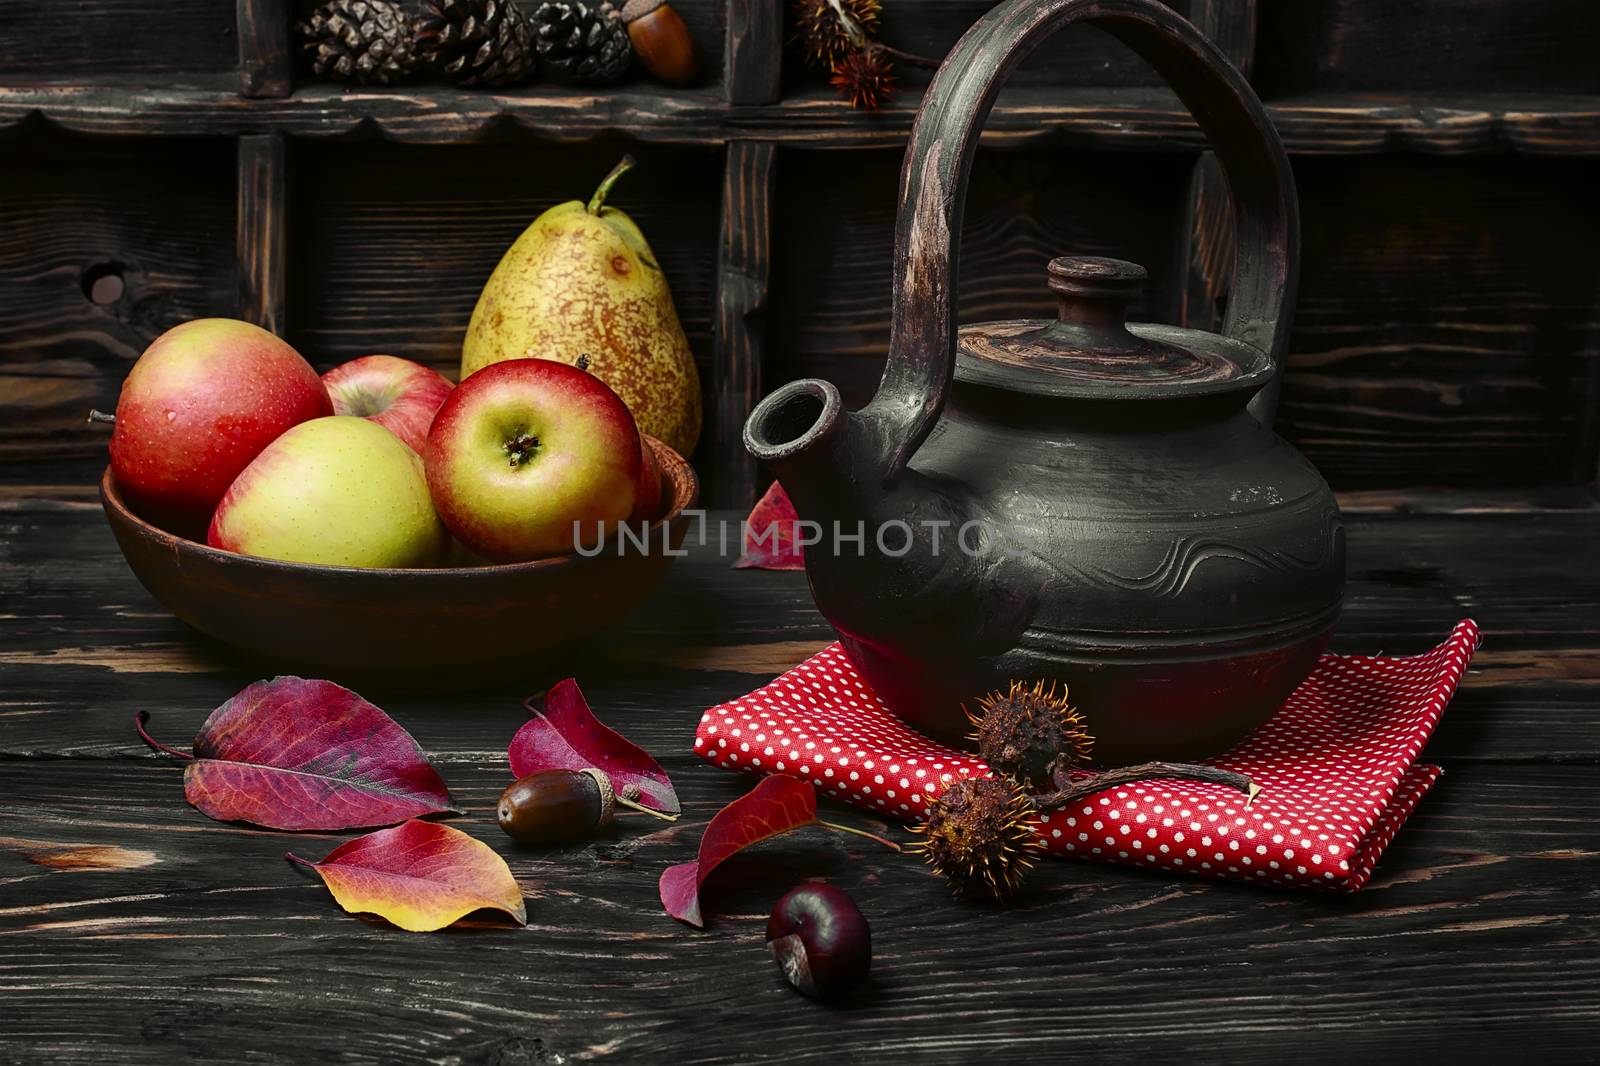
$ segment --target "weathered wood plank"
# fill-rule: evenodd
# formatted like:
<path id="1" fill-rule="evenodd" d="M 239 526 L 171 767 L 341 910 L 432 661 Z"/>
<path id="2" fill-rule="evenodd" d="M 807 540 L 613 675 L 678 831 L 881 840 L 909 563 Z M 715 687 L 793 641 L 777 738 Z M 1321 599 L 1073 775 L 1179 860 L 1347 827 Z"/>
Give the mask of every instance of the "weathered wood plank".
<path id="1" fill-rule="evenodd" d="M 234 146 L 227 141 L 179 139 L 158 144 L 63 137 L 47 130 L 10 140 L 0 175 L 0 390 L 0 480 L 35 481 L 78 464 L 79 473 L 103 463 L 106 431 L 84 421 L 89 407 L 113 410 L 128 367 L 155 335 L 193 316 L 234 314 L 238 296 L 233 249 L 236 174 Z"/>
<path id="2" fill-rule="evenodd" d="M 636 85 L 584 93 L 542 83 L 503 94 L 464 91 L 435 85 L 359 90 L 324 84 L 307 85 L 285 99 L 242 99 L 231 85 L 215 79 L 180 86 L 76 84 L 0 86 L 0 131 L 42 118 L 71 132 L 171 136 L 278 132 L 306 138 L 378 136 L 409 143 L 465 143 L 517 133 L 545 141 L 570 142 L 612 135 L 665 143 L 718 144 L 731 137 L 838 148 L 903 147 L 919 100 L 909 92 L 873 116 L 853 110 L 823 86 L 801 86 L 775 104 L 729 107 L 718 85 L 687 89 Z M 1367 154 L 1390 151 L 1454 154 L 1600 155 L 1600 100 L 1595 96 L 1459 94 L 1319 94 L 1274 100 L 1268 108 L 1290 151 L 1297 154 Z M 1198 130 L 1171 93 L 1157 87 L 1083 88 L 1021 84 L 1004 92 L 985 130 L 984 143 L 996 147 L 1068 145 L 1134 151 L 1188 150 L 1204 146 Z"/>
<path id="3" fill-rule="evenodd" d="M 1221 323 L 1221 312 L 1236 254 L 1233 207 L 1227 180 L 1213 152 L 1207 151 L 1198 156 L 1191 174 L 1185 218 L 1179 241 L 1179 261 L 1185 279 L 1180 291 L 1179 324 L 1213 331 Z M 1248 77 L 1253 59 L 1257 6 L 1255 0 L 1195 0 L 1189 16 L 1198 29 L 1214 42 L 1233 65 Z"/>
<path id="4" fill-rule="evenodd" d="M 1510 92 L 1600 93 L 1600 70 L 1592 59 L 1600 47 L 1600 28 L 1589 0 L 1521 0 L 1515 3 L 1462 3 L 1457 0 L 1410 0 L 1403 4 L 1379 0 L 1296 0 L 1263 5 L 1260 28 L 1258 83 L 1268 95 L 1326 90 L 1475 91 L 1486 84 Z"/>
<path id="5" fill-rule="evenodd" d="M 1045 284 L 1045 266 L 1052 257 L 1067 254 L 1109 255 L 1141 262 L 1152 278 L 1131 314 L 1137 320 L 1172 320 L 1176 302 L 1172 254 L 1189 166 L 1185 158 L 1160 156 L 1129 158 L 1088 153 L 1069 157 L 1043 152 L 1010 153 L 979 150 L 970 186 L 960 249 L 959 319 L 966 322 L 1018 317 L 1056 317 L 1055 299 Z M 888 342 L 891 280 L 896 269 L 892 245 L 902 153 L 890 150 L 867 153 L 784 152 L 779 179 L 774 244 L 772 355 L 767 368 L 774 385 L 806 375 L 827 378 L 840 387 L 848 404 L 864 403 L 878 383 Z"/>
<path id="6" fill-rule="evenodd" d="M 1335 649 L 1354 652 L 1415 653 L 1433 646 L 1460 617 L 1476 617 L 1486 642 L 1428 754 L 1451 763 L 1600 761 L 1595 705 L 1600 677 L 1600 515 L 1592 508 L 1565 514 L 1348 515 L 1350 587 Z M 130 726 L 137 710 L 151 710 L 166 737 L 191 737 L 208 711 L 271 666 L 237 661 L 209 642 L 198 640 L 140 589 L 123 562 L 94 503 L 0 500 L 0 521 L 10 533 L 0 551 L 0 756 L 125 758 L 143 752 Z M 716 539 L 720 522 L 736 523 L 742 512 L 713 512 L 708 540 L 675 564 L 659 593 L 600 647 L 563 665 L 560 675 L 576 675 L 598 710 L 628 716 L 643 743 L 672 752 L 687 746 L 687 730 L 703 708 L 744 693 L 821 647 L 832 633 L 813 607 L 803 574 L 732 570 Z M 501 750 L 523 717 L 521 698 L 557 678 L 553 675 L 446 698 L 372 692 L 372 696 L 414 728 L 427 747 L 453 762 L 472 761 Z"/>
<path id="7" fill-rule="evenodd" d="M 770 104 L 779 100 L 782 65 L 781 56 L 783 32 L 783 5 L 769 0 L 729 0 L 726 45 L 727 67 L 726 85 L 727 99 L 731 105 Z"/>
<path id="8" fill-rule="evenodd" d="M 750 507 L 759 486 L 760 472 L 741 444 L 744 421 L 761 396 L 772 255 L 772 220 L 777 151 L 774 145 L 766 142 L 733 141 L 728 145 L 723 186 L 717 281 L 717 317 L 715 327 L 712 383 L 715 437 L 720 446 L 714 451 L 710 500 L 715 506 Z"/>
<path id="9" fill-rule="evenodd" d="M 165 79 L 231 74 L 237 63 L 234 11 L 228 0 L 96 0 L 72 5 L 68 12 L 61 5 L 29 0 L 0 0 L 0 81 L 12 85 L 38 85 L 84 79 L 158 76 Z"/>
<path id="10" fill-rule="evenodd" d="M 481 288 L 506 249 L 542 211 L 564 200 L 587 200 L 597 182 L 628 149 L 640 163 L 615 189 L 608 203 L 627 212 L 642 228 L 667 276 L 680 318 L 699 360 L 701 376 L 708 384 L 719 208 L 715 194 L 723 179 L 721 157 L 701 150 L 604 142 L 552 151 L 527 143 L 485 144 L 453 149 L 389 144 L 297 144 L 290 204 L 296 235 L 289 272 L 292 342 L 320 367 L 378 350 L 434 364 L 453 376 L 459 362 L 462 337 Z"/>
<path id="11" fill-rule="evenodd" d="M 239 47 L 239 92 L 246 97 L 285 97 L 292 91 L 291 26 L 290 0 L 236 0 L 236 11 Z"/>
<path id="12" fill-rule="evenodd" d="M 1095 27 L 1075 26 L 1047 41 L 1022 63 L 1012 77 L 1016 83 L 1029 86 L 1117 88 L 1158 85 L 1159 77 L 1122 43 Z M 943 58 L 970 26 L 994 6 L 993 0 L 919 0 L 913 5 L 882 5 L 878 38 L 898 49 L 936 61 Z M 813 88 L 827 83 L 828 71 L 804 64 L 798 44 L 792 42 L 785 52 L 784 81 L 792 88 Z M 894 65 L 902 99 L 914 102 L 932 76 L 932 69 L 899 61 Z M 1166 6 L 1195 21 L 1197 10 L 1209 0 L 1165 0 Z M 792 13 L 787 13 L 785 25 L 785 40 L 792 40 L 797 32 Z"/>
<path id="13" fill-rule="evenodd" d="M 1533 162 L 1387 158 L 1379 160 L 1303 159 L 1296 162 L 1303 226 L 1301 278 L 1278 425 L 1342 489 L 1426 483 L 1481 487 L 1592 480 L 1596 446 L 1582 431 L 1600 372 L 1592 325 L 1600 267 L 1586 234 L 1600 230 L 1600 204 L 1585 194 L 1600 176 L 1598 165 L 1569 159 Z"/>
<path id="14" fill-rule="evenodd" d="M 655 883 L 664 866 L 687 858 L 707 817 L 749 782 L 668 754 L 688 814 L 676 827 L 642 827 L 628 818 L 598 841 L 539 853 L 509 847 L 487 814 L 507 775 L 500 766 L 446 769 L 466 816 L 452 821 L 502 851 L 529 897 L 526 929 L 483 919 L 446 935 L 416 936 L 342 914 L 321 886 L 282 860 L 285 849 L 317 857 L 340 837 L 265 833 L 211 822 L 182 804 L 179 767 L 156 763 L 11 762 L 0 806 L 0 979 L 9 1013 L 0 1049 L 56 1062 L 158 1061 L 246 1046 L 257 1059 L 333 1057 L 356 1062 L 551 1061 L 616 1056 L 702 1062 L 904 1062 L 972 1055 L 998 1059 L 1076 1053 L 1163 1060 L 1189 1054 L 1196 1039 L 1228 1062 L 1281 1063 L 1314 1041 L 1338 1044 L 1341 1054 L 1380 1058 L 1399 1043 L 1469 1059 L 1499 1040 L 1559 1059 L 1584 1047 L 1600 1022 L 1596 828 L 1583 813 L 1600 801 L 1600 772 L 1592 767 L 1488 767 L 1453 770 L 1423 803 L 1365 891 L 1353 899 L 1271 892 L 1053 861 L 1034 870 L 1027 894 L 1009 910 L 959 905 L 917 860 L 817 829 L 763 845 L 722 872 L 709 891 L 709 929 L 692 931 L 661 914 Z M 805 877 L 824 877 L 852 893 L 873 923 L 874 980 L 843 1010 L 825 1010 L 795 996 L 780 980 L 762 944 L 767 909 L 786 888 Z M 1039 989 L 1067 990 L 1071 1009 L 1039 1010 Z"/>
<path id="15" fill-rule="evenodd" d="M 241 136 L 238 147 L 238 194 L 236 214 L 236 246 L 240 287 L 240 317 L 281 336 L 286 327 L 288 219 L 288 179 L 287 146 L 281 133 Z"/>

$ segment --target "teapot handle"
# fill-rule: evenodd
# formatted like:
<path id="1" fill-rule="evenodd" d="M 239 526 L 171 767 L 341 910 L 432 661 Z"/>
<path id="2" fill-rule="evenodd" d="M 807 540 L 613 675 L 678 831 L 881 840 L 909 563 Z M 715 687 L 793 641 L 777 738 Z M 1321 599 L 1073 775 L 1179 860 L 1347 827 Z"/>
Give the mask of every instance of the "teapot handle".
<path id="1" fill-rule="evenodd" d="M 1234 201 L 1238 242 L 1223 333 L 1262 350 L 1277 368 L 1289 331 L 1298 268 L 1299 232 L 1297 197 L 1286 153 L 1265 109 L 1241 73 L 1190 23 L 1156 0 L 1006 0 L 977 21 L 946 56 L 925 95 L 910 136 L 902 170 L 895 247 L 891 337 L 886 368 L 874 398 L 859 414 L 888 455 L 886 481 L 897 479 L 940 415 L 953 376 L 956 330 L 955 283 L 964 205 L 974 152 L 984 123 L 1007 77 L 1047 36 L 1070 23 L 1087 22 L 1106 30 L 1144 58 L 1171 86 L 1205 132 L 1227 176 Z M 1250 405 L 1255 416 L 1270 424 L 1277 397 L 1276 377 Z"/>

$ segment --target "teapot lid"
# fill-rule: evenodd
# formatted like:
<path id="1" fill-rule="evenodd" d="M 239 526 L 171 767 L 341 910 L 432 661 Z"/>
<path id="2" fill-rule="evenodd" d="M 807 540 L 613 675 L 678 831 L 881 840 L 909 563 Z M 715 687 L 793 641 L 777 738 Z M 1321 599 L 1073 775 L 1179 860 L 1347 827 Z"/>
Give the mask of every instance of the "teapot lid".
<path id="1" fill-rule="evenodd" d="M 1267 355 L 1250 344 L 1210 332 L 1167 325 L 1126 323 L 1127 310 L 1148 276 L 1142 265 L 1118 259 L 1086 256 L 1054 258 L 1048 265 L 1048 283 L 1058 300 L 1058 319 L 1007 320 L 962 326 L 958 331 L 956 377 L 959 381 L 1036 394 L 1085 399 L 1165 399 L 1235 392 L 1255 392 L 1271 379 L 1274 369 Z"/>

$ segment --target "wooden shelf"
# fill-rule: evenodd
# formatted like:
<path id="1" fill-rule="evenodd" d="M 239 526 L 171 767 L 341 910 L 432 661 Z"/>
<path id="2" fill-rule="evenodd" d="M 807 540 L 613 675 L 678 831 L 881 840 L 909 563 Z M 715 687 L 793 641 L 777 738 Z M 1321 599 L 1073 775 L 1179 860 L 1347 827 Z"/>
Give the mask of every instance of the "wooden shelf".
<path id="1" fill-rule="evenodd" d="M 42 120 L 74 132 L 113 135 L 231 136 L 276 132 L 297 137 L 379 136 L 404 143 L 468 143 L 512 132 L 554 141 L 576 141 L 611 135 L 642 141 L 715 145 L 737 138 L 833 149 L 896 148 L 905 143 L 918 102 L 908 96 L 876 115 L 855 111 L 823 87 L 807 88 L 771 105 L 729 106 L 718 85 L 685 91 L 646 86 L 578 93 L 542 86 L 510 93 L 478 93 L 439 86 L 361 91 L 314 84 L 283 98 L 252 99 L 239 96 L 230 78 L 176 87 L 108 85 L 0 86 L 0 130 Z M 1499 96 L 1426 98 L 1333 94 L 1270 101 L 1268 107 L 1291 154 L 1367 154 L 1410 151 L 1434 154 L 1514 153 L 1536 155 L 1600 156 L 1600 96 Z M 1159 89 L 1056 89 L 1033 86 L 1004 92 L 985 130 L 985 143 L 995 147 L 1025 147 L 1055 142 L 1132 151 L 1193 151 L 1204 146 L 1198 129 L 1173 94 Z"/>
<path id="2" fill-rule="evenodd" d="M 467 143 L 518 131 L 552 141 L 579 141 L 612 134 L 639 140 L 704 144 L 722 142 L 727 109 L 718 86 L 685 91 L 646 87 L 578 93 L 541 85 L 509 94 L 465 91 L 436 85 L 404 89 L 347 89 L 325 84 L 309 85 L 281 98 L 245 98 L 231 80 L 167 87 L 97 84 L 0 87 L 0 131 L 30 121 L 46 121 L 72 132 L 109 135 L 234 136 L 255 133 L 279 133 L 300 138 L 375 136 L 408 143 Z"/>

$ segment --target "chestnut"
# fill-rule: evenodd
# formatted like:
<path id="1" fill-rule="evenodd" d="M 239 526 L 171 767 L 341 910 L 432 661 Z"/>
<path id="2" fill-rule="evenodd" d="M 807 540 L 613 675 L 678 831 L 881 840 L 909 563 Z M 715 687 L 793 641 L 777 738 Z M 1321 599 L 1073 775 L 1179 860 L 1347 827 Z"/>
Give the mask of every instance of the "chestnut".
<path id="1" fill-rule="evenodd" d="M 768 947 L 788 982 L 805 995 L 819 999 L 835 999 L 846 994 L 868 977 L 871 961 L 871 937 L 868 922 L 848 893 L 825 883 L 805 883 L 789 891 L 775 906 L 767 926 Z"/>

